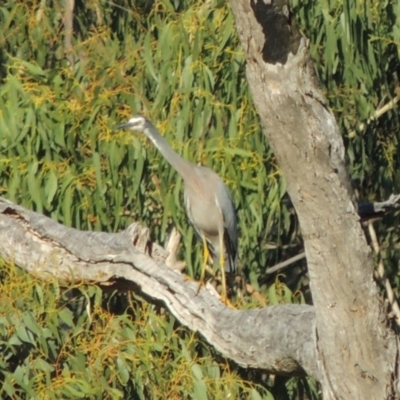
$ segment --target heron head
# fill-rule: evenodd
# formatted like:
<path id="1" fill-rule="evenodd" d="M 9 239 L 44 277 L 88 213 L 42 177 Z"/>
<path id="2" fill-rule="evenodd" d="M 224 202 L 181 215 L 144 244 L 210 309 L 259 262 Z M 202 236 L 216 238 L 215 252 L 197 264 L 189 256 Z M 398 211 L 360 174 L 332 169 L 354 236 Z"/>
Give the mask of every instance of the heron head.
<path id="1" fill-rule="evenodd" d="M 142 132 L 145 129 L 147 121 L 143 116 L 139 115 L 135 115 L 126 123 L 116 126 L 115 130 L 116 128 L 117 130 L 121 129 L 129 129 Z"/>

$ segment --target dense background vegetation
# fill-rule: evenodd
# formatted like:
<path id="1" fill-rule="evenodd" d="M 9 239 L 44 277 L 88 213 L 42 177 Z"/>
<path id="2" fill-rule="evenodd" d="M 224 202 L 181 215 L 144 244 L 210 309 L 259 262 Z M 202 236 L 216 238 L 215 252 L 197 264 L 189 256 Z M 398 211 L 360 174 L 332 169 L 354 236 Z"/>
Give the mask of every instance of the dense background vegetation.
<path id="1" fill-rule="evenodd" d="M 245 79 L 244 58 L 236 35 L 233 18 L 228 6 L 223 1 L 167 0 L 146 1 L 122 0 L 115 3 L 102 0 L 76 1 L 71 50 L 64 44 L 64 1 L 27 1 L 7 1 L 0 6 L 0 195 L 72 227 L 112 232 L 126 228 L 134 220 L 149 226 L 154 240 L 164 243 L 173 224 L 182 232 L 181 257 L 187 261 L 187 274 L 198 276 L 201 252 L 182 208 L 182 182 L 144 136 L 112 131 L 114 126 L 139 111 L 151 119 L 181 156 L 217 170 L 230 188 L 238 211 L 240 226 L 240 274 L 257 289 L 268 304 L 310 301 L 303 262 L 284 275 L 266 277 L 265 269 L 301 251 L 301 239 L 295 214 L 286 196 L 284 180 L 261 131 Z M 97 287 L 65 287 L 56 282 L 42 283 L 5 263 L 0 270 L 0 334 L 2 398 L 146 398 L 264 398 L 319 398 L 314 382 L 302 380 L 283 380 L 238 368 L 217 356 L 202 339 L 179 326 L 171 316 L 131 295 L 103 294 Z M 311 40 L 310 47 L 316 70 L 341 127 L 348 151 L 349 169 L 361 199 L 382 199 L 399 189 L 398 117 L 394 109 L 373 120 L 373 115 L 395 96 L 398 83 L 398 46 L 400 42 L 400 5 L 388 1 L 358 0 L 331 1 L 292 0 L 292 12 L 304 34 Z M 378 225 L 390 278 L 397 288 L 398 217 L 391 216 Z M 261 304 L 245 293 L 238 307 L 255 307 Z"/>

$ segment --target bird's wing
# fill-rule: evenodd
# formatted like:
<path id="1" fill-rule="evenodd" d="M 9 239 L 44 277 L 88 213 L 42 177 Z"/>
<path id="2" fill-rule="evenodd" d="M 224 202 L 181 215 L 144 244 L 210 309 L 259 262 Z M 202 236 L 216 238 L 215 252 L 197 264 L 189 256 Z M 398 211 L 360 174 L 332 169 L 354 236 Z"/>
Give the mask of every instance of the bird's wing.
<path id="1" fill-rule="evenodd" d="M 195 223 L 194 224 L 192 213 L 191 205 L 188 194 L 187 195 L 187 190 L 185 187 L 184 194 L 184 203 L 186 211 L 189 221 L 191 225 L 194 229 L 195 233 L 200 241 L 202 242 L 203 239 L 200 231 Z"/>
<path id="2" fill-rule="evenodd" d="M 223 218 L 224 224 L 224 242 L 229 258 L 229 272 L 235 272 L 236 270 L 237 255 L 238 245 L 238 238 L 237 217 L 236 213 L 231 196 L 229 191 L 223 182 L 219 179 L 217 186 L 217 203 L 221 210 Z"/>

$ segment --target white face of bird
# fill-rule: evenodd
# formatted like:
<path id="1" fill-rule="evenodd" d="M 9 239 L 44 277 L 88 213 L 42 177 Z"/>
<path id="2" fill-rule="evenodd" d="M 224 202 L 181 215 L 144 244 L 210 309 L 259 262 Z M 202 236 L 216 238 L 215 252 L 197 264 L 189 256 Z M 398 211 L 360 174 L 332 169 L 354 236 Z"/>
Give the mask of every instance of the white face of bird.
<path id="1" fill-rule="evenodd" d="M 143 116 L 139 115 L 134 115 L 128 122 L 124 124 L 119 125 L 114 129 L 129 129 L 142 132 L 145 128 L 147 120 Z"/>

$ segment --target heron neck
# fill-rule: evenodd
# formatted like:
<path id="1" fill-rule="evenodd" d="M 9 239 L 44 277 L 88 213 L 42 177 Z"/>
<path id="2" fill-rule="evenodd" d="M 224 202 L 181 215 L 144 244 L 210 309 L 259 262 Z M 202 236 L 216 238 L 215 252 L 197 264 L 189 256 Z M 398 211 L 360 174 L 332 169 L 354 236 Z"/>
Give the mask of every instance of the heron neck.
<path id="1" fill-rule="evenodd" d="M 160 135 L 158 131 L 154 127 L 154 129 L 147 128 L 144 132 L 149 139 L 150 139 L 160 152 L 169 164 L 185 179 L 187 178 L 187 175 L 191 165 L 191 163 L 187 161 L 177 154 L 171 147 L 164 137 Z"/>

